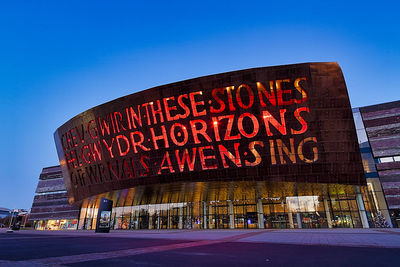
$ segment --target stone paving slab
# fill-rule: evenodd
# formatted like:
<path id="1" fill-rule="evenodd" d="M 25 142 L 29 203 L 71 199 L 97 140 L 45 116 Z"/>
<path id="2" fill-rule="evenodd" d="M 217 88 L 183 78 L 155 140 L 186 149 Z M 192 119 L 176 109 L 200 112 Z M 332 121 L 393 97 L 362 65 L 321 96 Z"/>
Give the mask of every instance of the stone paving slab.
<path id="1" fill-rule="evenodd" d="M 242 230 L 238 229 L 232 230 L 113 230 L 109 233 L 94 233 L 94 231 L 85 230 L 65 231 L 44 231 L 26 230 L 14 231 L 14 233 L 6 233 L 6 229 L 2 228 L 0 234 L 6 239 L 8 235 L 13 238 L 37 238 L 37 236 L 60 236 L 69 237 L 84 236 L 91 237 L 106 236 L 110 238 L 141 238 L 181 240 L 188 240 L 192 241 L 199 240 L 225 240 L 230 239 L 234 242 L 278 243 L 285 244 L 314 245 L 347 246 L 360 247 L 377 247 L 400 248 L 400 229 L 396 228 L 386 229 L 256 229 Z"/>

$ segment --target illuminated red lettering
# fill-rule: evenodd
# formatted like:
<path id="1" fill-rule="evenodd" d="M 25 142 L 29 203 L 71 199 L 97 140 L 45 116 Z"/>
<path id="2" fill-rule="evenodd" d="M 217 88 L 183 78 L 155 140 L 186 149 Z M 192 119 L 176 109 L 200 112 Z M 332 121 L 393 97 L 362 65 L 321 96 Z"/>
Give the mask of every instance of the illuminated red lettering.
<path id="1" fill-rule="evenodd" d="M 146 147 L 142 144 L 144 141 L 144 137 L 143 133 L 139 131 L 135 131 L 130 133 L 130 138 L 132 146 L 134 153 L 138 153 L 138 151 L 137 147 L 139 147 L 144 151 L 148 151 L 151 149 Z M 136 135 L 139 136 L 139 141 L 135 141 L 135 137 Z"/>
<path id="2" fill-rule="evenodd" d="M 292 163 L 296 163 L 296 157 L 294 145 L 294 139 L 292 138 L 289 139 L 290 145 L 290 151 L 288 148 L 283 142 L 281 139 L 277 139 L 276 141 L 279 155 L 280 159 L 280 161 L 282 164 L 286 164 L 286 161 L 283 156 L 283 153 L 285 153 L 289 158 Z"/>
<path id="3" fill-rule="evenodd" d="M 78 127 L 75 127 L 77 136 L 78 137 L 80 142 L 83 143 L 84 143 L 84 136 L 85 132 L 84 130 L 84 126 L 82 123 L 80 127 L 81 128 L 79 131 Z"/>
<path id="4" fill-rule="evenodd" d="M 298 104 L 302 103 L 306 101 L 308 96 L 307 97 L 307 92 L 300 86 L 300 82 L 303 80 L 306 81 L 306 77 L 300 77 L 302 78 L 297 78 L 294 83 L 295 89 L 302 94 L 302 99 L 300 100 L 296 99 L 292 100 L 294 101 L 294 103 Z"/>
<path id="5" fill-rule="evenodd" d="M 234 115 L 228 115 L 224 116 L 219 116 L 217 120 L 228 119 L 228 121 L 225 133 L 224 140 L 224 141 L 229 140 L 236 140 L 241 138 L 240 134 L 238 133 L 237 135 L 231 136 L 231 132 L 233 127 L 234 117 Z"/>
<path id="6" fill-rule="evenodd" d="M 128 129 L 130 130 L 132 129 L 132 125 L 130 117 L 129 108 L 125 108 L 125 112 L 127 120 L 128 125 Z"/>
<path id="7" fill-rule="evenodd" d="M 273 81 L 270 81 L 269 83 L 270 87 L 270 91 L 268 92 L 265 88 L 263 84 L 259 82 L 257 82 L 257 86 L 260 104 L 262 108 L 267 106 L 265 102 L 264 101 L 263 96 L 267 98 L 270 103 L 274 106 L 276 106 L 275 91 L 274 93 L 273 84 L 274 84 Z"/>
<path id="8" fill-rule="evenodd" d="M 166 169 L 169 170 L 170 173 L 174 173 L 175 172 L 172 166 L 168 151 L 166 151 L 159 169 L 158 174 L 161 174 L 162 170 Z M 164 166 L 164 162 L 167 161 L 168 166 Z"/>
<path id="9" fill-rule="evenodd" d="M 312 149 L 313 149 L 313 158 L 307 158 L 304 156 L 303 149 L 303 145 L 306 143 L 310 142 L 314 142 L 316 146 L 317 140 L 315 137 L 308 137 L 306 138 L 300 142 L 297 149 L 298 155 L 300 159 L 301 160 L 307 163 L 309 163 L 316 162 L 318 159 L 318 149 L 315 145 Z"/>
<path id="10" fill-rule="evenodd" d="M 107 116 L 109 116 L 111 120 L 111 123 L 113 130 L 114 135 L 116 132 L 116 128 L 113 116 L 112 117 L 112 113 L 111 113 Z"/>
<path id="11" fill-rule="evenodd" d="M 86 145 L 81 148 L 81 157 L 84 161 L 85 163 L 90 164 L 91 162 L 91 155 L 90 150 L 88 145 Z"/>
<path id="12" fill-rule="evenodd" d="M 71 135 L 70 142 L 72 145 L 72 147 L 76 147 L 79 145 L 76 143 L 76 139 L 77 139 L 74 133 L 75 133 L 75 128 L 72 128 L 70 131 L 70 137 Z"/>
<path id="13" fill-rule="evenodd" d="M 208 135 L 206 132 L 207 130 L 207 125 L 205 121 L 201 120 L 194 120 L 189 122 L 191 127 L 192 133 L 195 143 L 196 144 L 202 143 L 201 142 L 199 139 L 199 134 L 203 136 L 207 141 L 207 142 L 211 142 L 212 140 Z M 197 130 L 196 124 L 200 124 L 202 128 L 198 129 Z"/>
<path id="14" fill-rule="evenodd" d="M 159 140 L 164 140 L 164 148 L 168 148 L 169 146 L 168 138 L 167 135 L 166 130 L 164 125 L 161 126 L 162 134 L 163 135 L 156 136 L 154 130 L 154 128 L 150 128 L 150 130 L 154 147 L 155 150 L 158 150 L 159 148 L 157 142 Z"/>
<path id="15" fill-rule="evenodd" d="M 262 160 L 261 156 L 255 148 L 256 145 L 258 145 L 262 147 L 264 147 L 264 143 L 261 141 L 254 141 L 250 143 L 249 144 L 249 149 L 251 153 L 252 153 L 255 159 L 253 162 L 248 162 L 250 161 L 245 160 L 245 165 L 248 166 L 257 166 Z"/>
<path id="16" fill-rule="evenodd" d="M 129 141 L 127 137 L 124 135 L 119 135 L 115 137 L 116 139 L 117 146 L 118 150 L 120 156 L 124 156 L 128 154 L 130 147 Z M 120 140 L 123 140 L 125 143 L 125 151 L 122 151 Z"/>
<path id="17" fill-rule="evenodd" d="M 182 114 L 178 114 L 179 118 L 179 119 L 183 119 L 188 117 L 190 114 L 190 110 L 188 106 L 183 102 L 183 98 L 189 99 L 188 98 L 187 94 L 183 94 L 183 95 L 178 96 L 178 103 L 181 108 L 186 112 Z"/>
<path id="18" fill-rule="evenodd" d="M 213 125 L 214 133 L 216 141 L 220 141 L 221 140 L 220 137 L 218 125 L 219 123 L 218 119 L 216 117 L 212 117 L 212 121 Z"/>
<path id="19" fill-rule="evenodd" d="M 190 156 L 187 149 L 185 149 L 183 153 L 182 158 L 180 158 L 179 154 L 179 150 L 177 150 L 175 151 L 176 157 L 178 163 L 179 171 L 182 172 L 183 172 L 185 165 L 185 161 L 187 164 L 190 172 L 194 170 L 195 159 L 196 157 L 196 149 L 198 149 L 194 147 L 193 149 L 192 147 L 192 157 L 190 160 Z"/>
<path id="20" fill-rule="evenodd" d="M 293 103 L 293 99 L 291 99 L 287 101 L 283 100 L 283 96 L 284 94 L 288 94 L 290 95 L 292 94 L 292 90 L 288 89 L 286 90 L 282 90 L 282 83 L 290 83 L 290 81 L 289 79 L 286 79 L 282 80 L 276 80 L 276 97 L 278 101 L 278 105 L 281 106 L 287 106 L 292 104 Z"/>
<path id="21" fill-rule="evenodd" d="M 229 110 L 231 111 L 235 111 L 235 108 L 233 104 L 232 95 L 232 90 L 234 90 L 234 86 L 229 86 L 231 87 L 226 87 L 227 94 L 228 98 Z"/>
<path id="22" fill-rule="evenodd" d="M 239 153 L 239 143 L 234 143 L 235 156 L 222 145 L 218 145 L 219 150 L 223 165 L 224 168 L 229 168 L 229 166 L 226 161 L 225 157 L 226 157 L 234 163 L 237 167 L 241 167 L 241 161 Z"/>
<path id="23" fill-rule="evenodd" d="M 204 155 L 204 150 L 212 150 L 213 152 L 214 148 L 211 146 L 207 146 L 203 147 L 199 147 L 199 152 L 201 163 L 202 169 L 205 170 L 211 169 L 215 169 L 217 168 L 217 164 L 215 163 L 211 165 L 207 165 L 206 159 L 207 160 L 214 160 L 215 162 L 215 155 L 211 155 L 207 156 Z"/>
<path id="24" fill-rule="evenodd" d="M 125 131 L 128 128 L 126 127 L 122 124 L 122 114 L 119 112 L 114 112 L 114 118 L 117 132 L 119 133 L 120 132 L 120 128 Z"/>
<path id="25" fill-rule="evenodd" d="M 96 126 L 95 120 L 92 120 L 88 122 L 88 132 L 92 139 L 97 139 L 99 134 L 98 131 L 97 127 Z M 94 126 L 95 127 L 91 127 L 92 123 Z"/>
<path id="26" fill-rule="evenodd" d="M 308 127 L 307 122 L 303 119 L 305 118 L 301 117 L 300 112 L 305 112 L 309 113 L 309 108 L 307 107 L 300 107 L 294 111 L 295 118 L 298 120 L 302 127 L 301 129 L 297 131 L 298 130 L 291 129 L 291 134 L 300 134 L 305 133 Z"/>
<path id="27" fill-rule="evenodd" d="M 153 117 L 153 123 L 156 124 L 157 124 L 157 120 L 156 115 L 159 115 L 161 124 L 164 120 L 162 109 L 160 102 L 160 100 L 158 100 L 156 101 L 157 105 L 157 109 L 156 110 L 152 101 L 150 104 L 151 108 Z"/>
<path id="28" fill-rule="evenodd" d="M 276 160 L 275 151 L 274 141 L 273 140 L 269 140 L 270 146 L 270 152 L 271 164 L 274 165 L 276 164 Z"/>
<path id="29" fill-rule="evenodd" d="M 143 167 L 145 170 L 142 174 L 141 172 L 141 176 L 148 176 L 148 175 L 150 172 L 150 170 L 148 166 L 145 161 L 145 159 L 149 160 L 150 158 L 148 156 L 144 155 L 143 154 L 140 158 L 140 162 Z"/>
<path id="30" fill-rule="evenodd" d="M 137 113 L 136 113 L 131 106 L 129 109 L 130 116 L 127 117 L 130 118 L 130 121 L 133 127 L 134 128 L 136 129 L 137 128 L 136 123 L 136 121 L 141 128 L 142 126 L 142 122 L 141 117 L 140 106 L 137 106 Z M 129 129 L 131 129 L 130 127 Z"/>
<path id="31" fill-rule="evenodd" d="M 150 113 L 148 108 L 149 104 L 151 104 L 154 102 L 149 102 L 151 103 L 146 103 L 142 104 L 142 107 L 144 107 L 146 111 L 146 115 L 144 117 L 148 118 L 147 119 L 147 125 L 151 125 Z"/>
<path id="32" fill-rule="evenodd" d="M 251 138 L 255 137 L 258 133 L 259 129 L 259 123 L 257 119 L 253 114 L 249 113 L 244 113 L 240 115 L 238 119 L 238 127 L 239 131 L 243 136 L 247 138 Z M 250 132 L 252 133 L 247 133 L 244 129 L 243 125 L 243 121 L 246 117 L 251 119 L 253 126 L 253 130 Z"/>
<path id="33" fill-rule="evenodd" d="M 282 80 L 276 80 L 276 86 L 277 98 L 277 102 L 279 106 L 284 105 L 290 105 L 293 103 L 293 99 L 286 101 L 283 100 L 283 95 L 286 94 L 291 94 L 292 91 L 290 89 L 284 90 L 282 90 L 282 83 L 289 83 L 290 81 L 290 79 L 284 79 Z"/>
<path id="34" fill-rule="evenodd" d="M 91 152 L 92 152 L 92 156 L 95 162 L 96 161 L 101 161 L 102 155 L 101 157 L 100 146 L 100 141 L 97 141 L 97 143 L 98 144 L 94 143 L 89 144 Z"/>
<path id="35" fill-rule="evenodd" d="M 105 139 L 102 139 L 102 141 L 104 145 L 109 153 L 111 158 L 115 158 L 114 157 L 112 150 L 112 146 L 114 141 L 114 137 L 113 139 L 112 137 L 110 145 L 107 143 Z"/>
<path id="36" fill-rule="evenodd" d="M 64 154 L 65 159 L 66 163 L 67 166 L 69 170 L 72 168 L 73 168 L 73 164 L 71 164 L 72 162 L 70 155 L 70 152 L 68 152 Z"/>
<path id="37" fill-rule="evenodd" d="M 106 131 L 108 136 L 109 134 L 110 136 L 110 127 L 109 122 L 107 117 L 107 121 L 102 118 L 103 117 L 98 117 L 99 126 L 100 126 L 101 135 L 104 136 L 105 136 Z"/>
<path id="38" fill-rule="evenodd" d="M 254 95 L 252 90 L 248 85 L 244 84 L 241 84 L 237 89 L 236 96 L 237 102 L 240 107 L 244 109 L 248 109 L 253 106 L 254 100 Z M 247 91 L 249 98 L 249 102 L 247 105 L 243 104 L 242 98 L 240 93 L 242 88 L 245 88 Z"/>
<path id="39" fill-rule="evenodd" d="M 70 152 L 66 154 L 67 163 L 74 168 L 80 167 L 79 166 L 79 164 L 77 154 L 75 151 L 76 150 L 71 150 Z"/>
<path id="40" fill-rule="evenodd" d="M 163 102 L 166 115 L 167 121 L 175 120 L 179 119 L 179 117 L 178 115 L 172 116 L 171 115 L 170 111 L 176 111 L 177 109 L 177 107 L 175 106 L 170 106 L 168 105 L 168 101 L 173 100 L 174 102 L 175 98 L 173 97 L 169 97 L 167 98 L 163 98 Z"/>
<path id="41" fill-rule="evenodd" d="M 263 111 L 263 115 L 264 123 L 266 130 L 268 136 L 273 136 L 273 134 L 270 129 L 269 124 L 272 124 L 282 135 L 286 135 L 287 133 L 286 129 L 285 116 L 286 109 L 281 109 L 280 111 L 281 123 L 280 123 L 267 111 Z"/>
<path id="42" fill-rule="evenodd" d="M 71 150 L 70 153 L 70 159 L 73 165 L 73 168 L 78 168 L 79 166 L 77 154 L 76 155 L 75 150 Z"/>
<path id="43" fill-rule="evenodd" d="M 170 131 L 170 136 L 172 140 L 176 145 L 181 146 L 185 145 L 187 143 L 188 139 L 188 134 L 187 130 L 185 126 L 179 123 L 174 123 L 171 128 Z M 180 143 L 177 139 L 176 136 L 180 137 L 182 136 L 183 133 L 183 140 Z M 179 130 L 177 134 L 175 136 L 175 130 L 178 126 Z"/>
<path id="44" fill-rule="evenodd" d="M 204 106 L 204 101 L 200 101 L 196 102 L 195 97 L 197 95 L 202 95 L 202 92 L 200 91 L 196 92 L 193 92 L 189 93 L 189 97 L 191 104 L 191 106 L 193 114 L 194 117 L 206 115 L 206 111 L 207 110 L 203 109 L 204 110 L 199 112 L 197 109 L 198 106 Z"/>
<path id="45" fill-rule="evenodd" d="M 224 111 L 225 109 L 225 105 L 224 101 L 219 98 L 218 95 L 219 94 L 224 94 L 225 89 L 223 88 L 214 88 L 212 92 L 212 96 L 215 100 L 215 101 L 221 106 L 217 109 L 212 106 L 210 108 L 210 112 L 213 113 L 219 113 Z"/>

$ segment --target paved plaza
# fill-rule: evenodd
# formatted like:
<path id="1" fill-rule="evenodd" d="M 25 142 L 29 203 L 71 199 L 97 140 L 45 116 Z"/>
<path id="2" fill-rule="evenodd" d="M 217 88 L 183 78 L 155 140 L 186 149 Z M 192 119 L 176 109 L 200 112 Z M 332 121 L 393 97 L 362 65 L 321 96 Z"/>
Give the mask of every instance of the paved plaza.
<path id="1" fill-rule="evenodd" d="M 328 266 L 353 266 L 357 265 L 372 266 L 398 266 L 400 251 L 400 229 L 294 229 L 236 230 L 159 230 L 113 231 L 109 233 L 95 233 L 91 231 L 38 231 L 24 230 L 6 233 L 6 229 L 0 229 L 0 266 L 134 266 L 205 266 L 294 266 L 306 266 L 321 264 Z"/>

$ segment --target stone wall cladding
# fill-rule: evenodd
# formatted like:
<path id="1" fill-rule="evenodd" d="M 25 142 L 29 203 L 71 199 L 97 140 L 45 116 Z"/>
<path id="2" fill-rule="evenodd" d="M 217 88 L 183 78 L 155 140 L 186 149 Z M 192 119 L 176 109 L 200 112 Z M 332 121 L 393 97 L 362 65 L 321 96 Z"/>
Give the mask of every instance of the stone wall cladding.
<path id="1" fill-rule="evenodd" d="M 79 206 L 73 206 L 68 204 L 68 196 L 65 190 L 66 190 L 60 166 L 54 166 L 52 167 L 44 168 L 40 176 L 36 192 L 37 194 L 34 198 L 29 219 L 31 221 L 44 220 L 71 219 L 77 219 L 79 214 Z"/>
<path id="2" fill-rule="evenodd" d="M 373 154 L 375 158 L 396 156 L 400 156 L 400 101 L 394 101 L 394 102 L 364 107 L 360 109 Z M 396 209 L 400 208 L 400 162 L 390 162 L 386 163 L 377 163 L 376 167 L 384 190 L 389 209 Z"/>

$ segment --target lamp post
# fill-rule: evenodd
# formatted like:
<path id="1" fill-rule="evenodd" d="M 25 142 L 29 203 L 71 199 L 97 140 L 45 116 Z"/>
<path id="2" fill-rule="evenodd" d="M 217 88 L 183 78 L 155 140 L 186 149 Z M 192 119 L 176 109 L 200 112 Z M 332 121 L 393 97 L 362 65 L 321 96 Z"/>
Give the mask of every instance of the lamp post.
<path id="1" fill-rule="evenodd" d="M 9 230 L 7 230 L 8 233 L 12 233 L 14 231 L 10 228 L 12 227 L 12 223 L 15 211 L 16 212 L 18 212 L 18 210 L 13 210 L 11 213 L 11 218 L 9 224 Z"/>
<path id="2" fill-rule="evenodd" d="M 11 214 L 11 216 L 9 224 L 9 228 L 11 229 L 13 219 L 14 211 L 12 211 Z"/>

